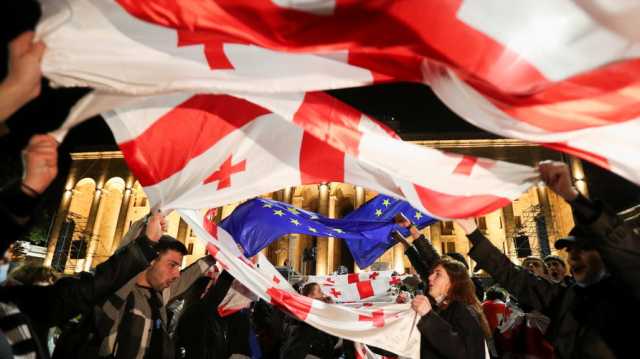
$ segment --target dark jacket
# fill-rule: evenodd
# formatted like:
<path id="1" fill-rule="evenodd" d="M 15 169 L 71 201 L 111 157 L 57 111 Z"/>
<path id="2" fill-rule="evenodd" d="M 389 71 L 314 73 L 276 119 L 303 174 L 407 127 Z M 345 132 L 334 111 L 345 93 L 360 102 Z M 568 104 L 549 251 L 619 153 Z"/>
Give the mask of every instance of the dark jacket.
<path id="1" fill-rule="evenodd" d="M 422 317 L 418 324 L 418 328 L 422 334 L 421 353 L 421 358 L 459 358 L 463 359 L 474 358 L 485 358 L 485 338 L 479 323 L 479 319 L 472 309 L 464 304 L 457 301 L 454 301 L 444 309 L 438 309 L 434 306 L 432 310 L 426 315 Z"/>
<path id="2" fill-rule="evenodd" d="M 295 318 L 288 316 L 285 318 L 284 331 L 284 341 L 280 353 L 280 359 L 303 359 L 308 355 L 312 355 L 324 359 L 334 358 L 334 348 L 338 341 L 338 339 Z"/>
<path id="3" fill-rule="evenodd" d="M 552 320 L 545 337 L 553 344 L 559 358 L 614 358 L 637 357 L 636 335 L 627 328 L 633 328 L 640 320 L 638 293 L 640 282 L 638 239 L 633 239 L 633 234 L 620 220 L 584 198 L 580 198 L 577 202 L 572 203 L 577 224 L 587 226 L 607 239 L 594 244 L 606 265 L 610 275 L 596 284 L 583 288 L 576 285 L 566 286 L 562 284 L 555 284 L 538 277 L 515 265 L 477 230 L 468 236 L 473 245 L 470 256 L 501 285 L 518 298 L 520 302 L 548 316 Z"/>
<path id="4" fill-rule="evenodd" d="M 179 320 L 176 333 L 177 358 L 200 358 L 204 359 L 227 358 L 231 355 L 229 343 L 227 323 L 218 313 L 218 306 L 226 295 L 234 279 L 226 270 L 219 276 L 217 281 L 201 300 L 185 308 Z"/>
<path id="5" fill-rule="evenodd" d="M 485 358 L 485 337 L 480 325 L 480 319 L 474 311 L 465 304 L 455 301 L 450 304 L 444 309 L 439 309 L 433 299 L 427 295 L 431 301 L 433 310 L 419 320 L 418 327 L 422 335 L 421 352 L 421 358 Z M 426 282 L 433 267 L 440 257 L 431 244 L 424 236 L 420 236 L 405 252 L 413 266 L 421 277 Z"/>
<path id="6" fill-rule="evenodd" d="M 50 286 L 34 286 L 30 285 L 0 288 L 0 302 L 9 302 L 15 304 L 30 320 L 30 332 L 35 333 L 39 332 L 43 335 L 34 335 L 39 358 L 48 358 L 47 342 L 46 331 L 35 329 L 49 328 L 55 326 L 63 326 L 70 319 L 81 314 L 90 312 L 93 305 L 100 302 L 119 287 L 144 270 L 157 254 L 151 242 L 145 237 L 141 237 L 115 253 L 106 261 L 96 267 L 95 275 L 84 272 L 75 277 L 63 277 Z"/>

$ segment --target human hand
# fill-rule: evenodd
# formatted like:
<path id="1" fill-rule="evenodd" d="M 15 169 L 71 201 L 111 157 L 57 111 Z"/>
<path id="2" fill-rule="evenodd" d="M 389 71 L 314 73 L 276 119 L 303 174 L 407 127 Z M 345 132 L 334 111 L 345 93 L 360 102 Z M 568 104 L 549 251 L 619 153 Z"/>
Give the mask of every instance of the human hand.
<path id="1" fill-rule="evenodd" d="M 57 175 L 58 170 L 57 165 L 57 151 L 58 143 L 51 135 L 33 135 L 27 146 L 22 153 L 23 168 L 22 189 L 25 193 L 34 197 L 44 192 Z"/>
<path id="2" fill-rule="evenodd" d="M 426 296 L 422 295 L 417 295 L 413 300 L 411 304 L 412 309 L 418 314 L 418 315 L 423 316 L 427 314 L 431 311 L 432 307 L 430 302 Z"/>
<path id="3" fill-rule="evenodd" d="M 408 219 L 401 213 L 398 213 L 394 218 L 396 224 L 400 225 L 401 227 L 408 228 L 412 225 L 412 222 Z"/>
<path id="4" fill-rule="evenodd" d="M 34 31 L 28 31 L 21 34 L 9 43 L 9 63 L 8 74 L 2 83 L 3 93 L 3 97 L 8 96 L 11 100 L 12 105 L 14 111 L 26 103 L 39 95 L 41 90 L 41 76 L 40 64 L 46 46 L 41 42 L 33 43 Z M 4 114 L 8 117 L 11 113 Z"/>
<path id="5" fill-rule="evenodd" d="M 145 229 L 145 233 L 148 239 L 154 242 L 158 242 L 160 238 L 167 229 L 167 224 L 165 216 L 164 217 L 159 209 L 158 211 L 152 214 L 149 218 Z"/>
<path id="6" fill-rule="evenodd" d="M 541 178 L 549 188 L 567 201 L 572 201 L 578 197 L 579 193 L 573 185 L 570 172 L 568 167 L 565 163 L 557 161 L 543 161 L 539 163 L 538 168 Z"/>
<path id="7" fill-rule="evenodd" d="M 477 229 L 477 226 L 474 219 L 472 218 L 465 218 L 463 219 L 457 219 L 456 218 L 455 223 L 459 225 L 467 235 L 471 234 L 473 232 Z"/>

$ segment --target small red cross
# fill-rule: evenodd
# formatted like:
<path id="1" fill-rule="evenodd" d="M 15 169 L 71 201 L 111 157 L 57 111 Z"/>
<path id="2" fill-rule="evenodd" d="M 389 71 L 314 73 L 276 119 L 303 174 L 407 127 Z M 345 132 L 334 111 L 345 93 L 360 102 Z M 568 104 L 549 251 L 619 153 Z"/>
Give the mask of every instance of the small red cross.
<path id="1" fill-rule="evenodd" d="M 384 321 L 384 310 L 383 312 L 382 308 L 371 313 L 371 316 L 361 315 L 359 315 L 358 321 L 370 321 L 372 322 L 374 327 L 380 328 L 384 327 L 385 322 Z"/>
<path id="2" fill-rule="evenodd" d="M 335 288 L 331 288 L 330 294 L 336 298 L 339 298 L 340 297 L 342 293 L 341 292 L 336 290 Z"/>
<path id="3" fill-rule="evenodd" d="M 207 184 L 215 181 L 219 181 L 217 187 L 218 190 L 231 186 L 231 175 L 241 172 L 245 171 L 246 167 L 246 160 L 242 160 L 242 161 L 236 164 L 232 165 L 232 155 L 230 155 L 221 165 L 219 169 L 205 179 L 204 184 Z"/>
<path id="4" fill-rule="evenodd" d="M 401 281 L 399 277 L 397 276 L 393 276 L 389 282 L 390 285 L 396 285 L 400 283 Z"/>
<path id="5" fill-rule="evenodd" d="M 492 161 L 480 161 L 477 157 L 469 156 L 462 156 L 460 161 L 452 173 L 461 175 L 470 176 L 475 165 L 478 165 L 484 168 L 491 168 L 496 164 Z"/>
<path id="6" fill-rule="evenodd" d="M 273 278 L 273 282 L 277 284 L 281 283 L 280 282 L 280 279 L 276 276 L 274 274 Z"/>
<path id="7" fill-rule="evenodd" d="M 378 272 L 374 272 L 370 274 L 369 278 L 372 280 L 376 280 L 379 274 Z"/>

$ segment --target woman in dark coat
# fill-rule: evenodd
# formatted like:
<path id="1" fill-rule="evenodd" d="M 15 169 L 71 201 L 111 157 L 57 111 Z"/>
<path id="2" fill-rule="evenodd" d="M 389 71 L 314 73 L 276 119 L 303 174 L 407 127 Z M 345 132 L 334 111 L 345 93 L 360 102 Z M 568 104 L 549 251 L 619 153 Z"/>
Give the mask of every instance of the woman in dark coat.
<path id="1" fill-rule="evenodd" d="M 484 338 L 490 335 L 488 325 L 483 315 L 481 307 L 475 295 L 475 290 L 464 264 L 448 257 L 442 257 L 435 265 L 428 278 L 429 292 L 427 296 L 421 295 L 416 296 L 412 303 L 412 307 L 421 318 L 417 326 L 422 335 L 421 358 L 443 358 L 478 359 L 487 357 L 488 353 Z"/>

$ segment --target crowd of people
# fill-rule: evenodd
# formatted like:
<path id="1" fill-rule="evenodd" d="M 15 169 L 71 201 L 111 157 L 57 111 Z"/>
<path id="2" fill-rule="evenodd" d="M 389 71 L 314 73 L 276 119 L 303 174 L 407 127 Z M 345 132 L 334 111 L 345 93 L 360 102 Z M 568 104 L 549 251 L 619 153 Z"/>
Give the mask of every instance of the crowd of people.
<path id="1" fill-rule="evenodd" d="M 228 272 L 216 270 L 214 258 L 207 255 L 186 268 L 180 268 L 187 250 L 181 242 L 164 233 L 164 217 L 157 211 L 136 223 L 125 236 L 119 249 L 91 273 L 83 272 L 73 276 L 62 276 L 43 266 L 26 266 L 13 270 L 0 288 L 0 358 L 285 358 L 356 358 L 353 342 L 332 336 L 261 300 L 257 300 L 230 315 L 221 315 L 217 308 L 233 286 L 234 279 Z M 520 265 L 514 263 L 478 230 L 474 219 L 457 220 L 470 242 L 469 255 L 495 284 L 486 289 L 472 276 L 464 257 L 454 253 L 440 255 L 428 239 L 405 218 L 397 217 L 397 222 L 411 232 L 409 238 L 399 237 L 418 276 L 414 279 L 421 289 L 411 298 L 405 298 L 419 319 L 416 325 L 422 337 L 421 358 L 626 358 L 635 356 L 634 325 L 640 322 L 639 302 L 640 298 L 640 239 L 630 226 L 600 203 L 587 199 L 573 187 L 568 167 L 562 162 L 543 162 L 538 166 L 542 182 L 571 205 L 576 225 L 568 235 L 555 243 L 556 250 L 565 251 L 567 260 L 557 255 L 525 258 Z M 0 224 L 4 232 L 0 242 L 0 256 L 27 231 L 39 197 L 57 175 L 57 141 L 48 135 L 34 135 L 23 153 L 24 175 L 0 190 Z M 9 75 L 0 84 L 0 122 L 4 120 L 29 100 L 38 95 L 40 82 L 39 61 L 44 48 L 41 43 L 32 43 L 33 33 L 25 33 L 11 43 Z M 317 283 L 307 283 L 299 289 L 303 295 L 318 300 L 329 301 Z M 395 355 L 372 347 L 374 353 L 388 357 Z"/>

